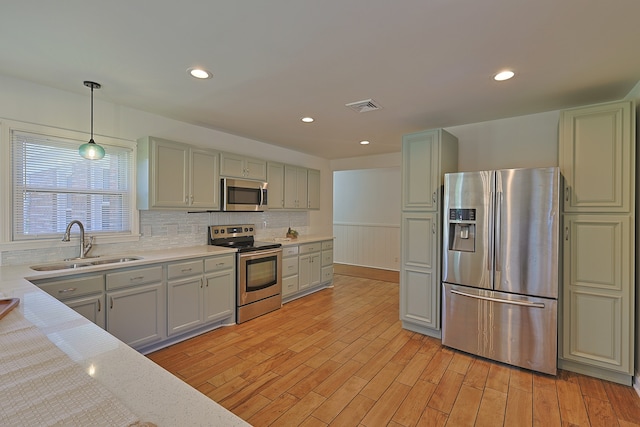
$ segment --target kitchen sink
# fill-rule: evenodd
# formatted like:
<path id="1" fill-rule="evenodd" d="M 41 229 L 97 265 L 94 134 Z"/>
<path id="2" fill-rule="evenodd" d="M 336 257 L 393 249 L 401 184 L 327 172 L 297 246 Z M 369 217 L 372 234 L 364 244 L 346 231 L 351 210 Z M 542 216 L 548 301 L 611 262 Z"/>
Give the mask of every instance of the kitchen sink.
<path id="1" fill-rule="evenodd" d="M 92 261 L 86 260 L 76 260 L 72 262 L 68 262 L 31 266 L 30 269 L 37 271 L 51 271 L 73 269 L 90 266 L 103 265 L 118 263 L 123 263 L 143 259 L 140 257 L 118 257 L 114 258 L 101 259 Z"/>

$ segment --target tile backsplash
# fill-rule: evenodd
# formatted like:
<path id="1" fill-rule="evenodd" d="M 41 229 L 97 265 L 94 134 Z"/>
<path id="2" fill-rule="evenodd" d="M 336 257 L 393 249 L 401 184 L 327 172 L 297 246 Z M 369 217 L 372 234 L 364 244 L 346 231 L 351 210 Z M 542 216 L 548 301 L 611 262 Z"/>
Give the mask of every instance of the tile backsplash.
<path id="1" fill-rule="evenodd" d="M 284 237 L 289 227 L 296 229 L 301 235 L 309 234 L 309 212 L 303 211 L 281 212 L 277 211 L 259 212 L 224 212 L 194 213 L 163 211 L 140 211 L 140 238 L 138 242 L 106 244 L 101 244 L 97 237 L 91 255 L 123 254 L 148 250 L 185 247 L 207 244 L 207 231 L 209 225 L 246 224 L 254 224 L 256 228 L 256 239 Z M 78 238 L 73 239 L 70 244 L 53 248 L 6 251 L 1 252 L 0 265 L 17 265 L 27 263 L 57 261 L 78 256 Z M 76 236 L 77 228 L 72 231 L 72 238 Z"/>

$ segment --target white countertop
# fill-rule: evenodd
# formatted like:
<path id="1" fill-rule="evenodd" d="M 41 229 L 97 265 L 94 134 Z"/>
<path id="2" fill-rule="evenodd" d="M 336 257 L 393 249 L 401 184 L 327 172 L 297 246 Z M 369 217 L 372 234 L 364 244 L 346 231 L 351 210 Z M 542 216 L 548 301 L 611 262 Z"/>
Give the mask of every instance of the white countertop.
<path id="1" fill-rule="evenodd" d="M 117 398 L 144 422 L 152 422 L 159 426 L 249 426 L 244 421 L 145 357 L 29 282 L 24 278 L 38 279 L 86 272 L 119 268 L 235 252 L 233 250 L 211 246 L 199 246 L 166 250 L 123 254 L 127 256 L 139 256 L 144 259 L 130 262 L 60 271 L 37 272 L 26 266 L 12 266 L 0 267 L 0 296 L 8 298 L 20 298 L 20 304 L 15 309 L 40 330 L 52 342 Z"/>
<path id="2" fill-rule="evenodd" d="M 275 242 L 280 243 L 284 246 L 289 246 L 313 242 L 330 240 L 332 241 L 336 238 L 332 236 L 320 235 L 309 235 L 307 236 L 299 236 L 295 239 L 285 240 L 288 238 L 274 238 L 256 239 L 256 240 L 268 242 Z"/>

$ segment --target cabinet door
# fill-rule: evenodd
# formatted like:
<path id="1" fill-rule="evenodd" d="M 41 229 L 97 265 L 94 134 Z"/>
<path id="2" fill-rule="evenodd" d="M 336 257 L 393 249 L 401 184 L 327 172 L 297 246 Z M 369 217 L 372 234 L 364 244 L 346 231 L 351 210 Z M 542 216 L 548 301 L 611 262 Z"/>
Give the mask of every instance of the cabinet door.
<path id="1" fill-rule="evenodd" d="M 322 281 L 322 276 L 321 272 L 322 264 L 322 257 L 320 251 L 315 253 L 311 254 L 310 258 L 311 268 L 310 266 L 311 275 L 310 286 L 314 286 L 320 284 Z"/>
<path id="2" fill-rule="evenodd" d="M 311 258 L 312 254 L 307 254 L 299 256 L 299 261 L 298 276 L 299 286 L 298 286 L 300 290 L 310 287 L 312 274 L 311 269 Z"/>
<path id="3" fill-rule="evenodd" d="M 297 207 L 297 168 L 289 165 L 285 165 L 284 170 L 284 207 L 287 209 L 292 209 Z"/>
<path id="4" fill-rule="evenodd" d="M 267 170 L 266 161 L 256 159 L 246 158 L 245 161 L 245 177 L 249 179 L 259 180 L 266 181 L 267 177 Z"/>
<path id="5" fill-rule="evenodd" d="M 432 211 L 436 210 L 438 205 L 441 176 L 438 159 L 439 153 L 439 140 L 440 134 L 439 130 L 432 130 L 403 136 L 402 157 L 402 204 L 403 210 L 411 210 Z"/>
<path id="6" fill-rule="evenodd" d="M 169 336 L 190 330 L 202 324 L 203 320 L 202 300 L 203 288 L 203 281 L 201 276 L 197 276 L 181 280 L 168 281 L 167 321 Z"/>
<path id="7" fill-rule="evenodd" d="M 221 153 L 220 158 L 220 176 L 230 177 L 245 178 L 245 162 L 243 157 L 227 153 Z"/>
<path id="8" fill-rule="evenodd" d="M 439 231 L 437 213 L 416 213 L 414 214 L 403 214 L 401 227 L 402 239 L 401 253 L 402 263 L 400 282 L 400 316 L 403 321 L 410 322 L 424 327 L 440 330 L 440 285 L 438 261 Z"/>
<path id="9" fill-rule="evenodd" d="M 320 171 L 316 170 L 308 169 L 308 198 L 307 209 L 320 209 Z"/>
<path id="10" fill-rule="evenodd" d="M 634 187 L 633 177 L 635 160 L 634 139 L 634 111 L 631 100 L 563 111 L 560 119 L 559 160 L 560 168 L 565 179 L 564 212 L 630 212 L 633 207 L 632 202 Z"/>
<path id="11" fill-rule="evenodd" d="M 189 147 L 186 145 L 169 141 L 159 140 L 153 140 L 152 148 L 154 151 L 154 164 L 152 167 L 153 182 L 152 197 L 152 207 L 186 207 L 188 202 L 188 177 Z"/>
<path id="12" fill-rule="evenodd" d="M 284 206 L 284 165 L 280 163 L 275 163 L 269 162 L 267 168 L 267 173 L 268 191 L 267 195 L 268 201 L 267 205 L 269 209 L 282 209 Z"/>
<path id="13" fill-rule="evenodd" d="M 106 321 L 107 325 L 107 331 L 132 347 L 138 348 L 164 339 L 166 334 L 163 326 L 166 318 L 166 310 L 164 306 L 164 287 L 162 283 L 131 288 L 124 290 L 107 293 L 108 308 Z"/>
<path id="14" fill-rule="evenodd" d="M 296 208 L 303 209 L 307 209 L 308 199 L 308 173 L 307 169 L 303 168 L 297 168 L 296 175 L 297 176 L 296 181 Z"/>
<path id="15" fill-rule="evenodd" d="M 633 329 L 633 283 L 630 234 L 632 234 L 630 217 L 625 215 L 568 215 L 564 215 L 563 266 L 562 358 L 632 375 Z"/>
<path id="16" fill-rule="evenodd" d="M 234 270 L 228 270 L 210 274 L 205 277 L 205 283 L 203 299 L 204 307 L 204 321 L 205 323 L 233 316 L 235 305 L 234 297 L 235 295 L 235 279 Z"/>
<path id="17" fill-rule="evenodd" d="M 190 192 L 190 206 L 195 208 L 204 209 L 219 209 L 220 205 L 220 199 L 219 195 L 220 189 L 219 166 L 219 156 L 217 152 L 205 150 L 191 149 Z"/>
<path id="18" fill-rule="evenodd" d="M 104 294 L 96 295 L 64 301 L 66 305 L 74 310 L 92 322 L 104 329 L 105 325 L 104 298 Z"/>

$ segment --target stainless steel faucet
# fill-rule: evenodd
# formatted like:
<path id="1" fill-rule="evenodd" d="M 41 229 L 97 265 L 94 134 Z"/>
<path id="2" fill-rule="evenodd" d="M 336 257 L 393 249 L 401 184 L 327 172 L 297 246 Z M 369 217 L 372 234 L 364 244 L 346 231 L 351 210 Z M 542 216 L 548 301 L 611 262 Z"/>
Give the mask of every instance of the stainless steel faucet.
<path id="1" fill-rule="evenodd" d="M 71 227 L 75 224 L 77 224 L 80 230 L 80 251 L 79 258 L 84 259 L 92 248 L 93 241 L 94 237 L 90 236 L 89 243 L 85 244 L 85 231 L 84 226 L 81 221 L 77 220 L 71 220 L 67 226 L 62 240 L 64 242 L 70 242 L 70 233 Z"/>

